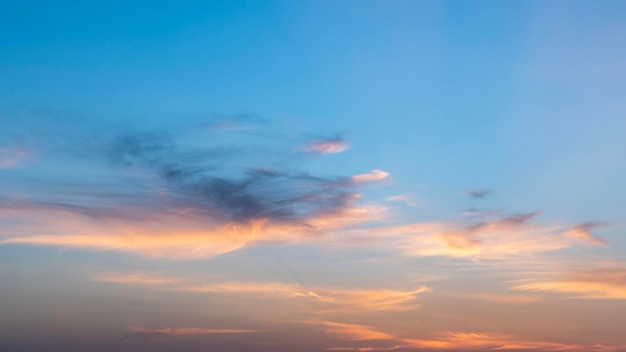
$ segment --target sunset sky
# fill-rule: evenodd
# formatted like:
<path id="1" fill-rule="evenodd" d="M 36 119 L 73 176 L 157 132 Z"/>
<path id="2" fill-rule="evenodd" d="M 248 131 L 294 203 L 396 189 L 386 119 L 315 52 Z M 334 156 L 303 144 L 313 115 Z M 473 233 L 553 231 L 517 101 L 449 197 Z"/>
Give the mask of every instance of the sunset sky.
<path id="1" fill-rule="evenodd" d="M 143 352 L 504 351 L 626 352 L 626 1 L 312 1 L 0 1 L 0 352 Z"/>

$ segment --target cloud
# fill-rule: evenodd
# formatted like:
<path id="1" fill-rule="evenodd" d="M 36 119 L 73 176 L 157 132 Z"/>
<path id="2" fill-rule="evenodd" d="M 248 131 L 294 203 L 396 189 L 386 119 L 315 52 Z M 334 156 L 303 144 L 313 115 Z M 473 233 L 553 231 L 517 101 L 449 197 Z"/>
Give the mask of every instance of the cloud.
<path id="1" fill-rule="evenodd" d="M 168 211 L 159 212 L 155 210 L 150 214 L 141 214 L 140 211 L 117 214 L 111 214 L 108 209 L 62 209 L 39 208 L 34 206 L 26 209 L 0 208 L 0 220 L 5 219 L 11 220 L 3 229 L 5 235 L 0 238 L 0 244 L 43 245 L 69 248 L 129 252 L 151 257 L 164 257 L 178 259 L 190 259 L 215 256 L 249 246 L 270 243 L 319 242 L 334 230 L 339 230 L 377 218 L 382 210 L 375 207 L 348 207 L 332 212 L 322 213 L 308 219 L 304 222 L 284 223 L 273 223 L 268 219 L 262 218 L 241 223 L 231 222 L 220 224 L 210 218 L 206 219 L 195 213 L 195 209 L 180 210 L 179 213 Z M 328 243 L 342 241 L 341 237 L 334 235 L 326 239 Z"/>
<path id="2" fill-rule="evenodd" d="M 392 335 L 379 331 L 369 326 L 353 324 L 349 324 L 327 321 L 316 322 L 325 327 L 328 334 L 335 335 L 342 339 L 350 341 L 371 340 L 391 340 L 395 338 Z"/>
<path id="3" fill-rule="evenodd" d="M 387 311 L 411 309 L 417 307 L 416 300 L 420 294 L 431 292 L 431 288 L 423 286 L 407 291 L 384 289 L 349 289 L 322 287 L 312 287 L 274 282 L 226 282 L 213 284 L 180 286 L 172 289 L 180 291 L 228 294 L 241 294 L 254 295 L 254 297 L 279 298 L 304 298 L 323 305 L 327 311 L 352 311 L 356 312 L 369 311 Z"/>
<path id="4" fill-rule="evenodd" d="M 614 268 L 603 268 L 580 271 L 572 273 L 564 279 L 551 281 L 538 282 L 519 285 L 513 288 L 517 290 L 538 291 L 547 291 L 561 293 L 571 294 L 573 298 L 588 299 L 626 299 L 626 269 Z"/>
<path id="5" fill-rule="evenodd" d="M 377 169 L 373 170 L 369 173 L 356 175 L 351 178 L 352 182 L 357 183 L 355 184 L 362 183 L 380 181 L 386 179 L 389 175 L 390 174 L 380 169 Z"/>
<path id="6" fill-rule="evenodd" d="M 304 299 L 320 304 L 319 308 L 325 308 L 325 311 L 340 311 L 351 312 L 374 311 L 395 311 L 411 309 L 417 307 L 416 301 L 421 294 L 431 292 L 431 288 L 424 286 L 420 286 L 410 290 L 377 289 L 345 288 L 307 286 L 278 282 L 222 282 L 206 284 L 187 284 L 182 279 L 174 278 L 167 278 L 145 274 L 114 274 L 103 274 L 92 277 L 93 281 L 127 284 L 158 285 L 160 289 L 183 292 L 192 292 L 231 295 L 248 295 L 255 298 L 278 299 L 292 298 L 297 299 Z"/>
<path id="7" fill-rule="evenodd" d="M 570 229 L 567 234 L 571 237 L 582 241 L 590 244 L 601 245 L 607 243 L 602 239 L 592 234 L 591 231 L 596 228 L 603 226 L 605 224 L 597 223 L 585 223 L 574 226 Z"/>
<path id="8" fill-rule="evenodd" d="M 401 202 L 406 204 L 412 207 L 418 207 L 420 206 L 422 202 L 416 197 L 411 193 L 407 192 L 402 194 L 397 195 L 388 197 L 385 200 L 392 202 Z"/>
<path id="9" fill-rule="evenodd" d="M 121 340 L 142 338 L 167 337 L 194 335 L 221 334 L 240 334 L 257 333 L 263 331 L 257 330 L 238 329 L 208 328 L 171 328 L 151 329 L 135 326 L 130 328 L 130 333 Z"/>
<path id="10" fill-rule="evenodd" d="M 524 339 L 508 334 L 500 334 L 476 332 L 440 332 L 434 337 L 429 338 L 399 337 L 393 334 L 380 331 L 373 327 L 364 325 L 340 323 L 327 321 L 310 322 L 324 327 L 327 333 L 348 341 L 352 341 L 358 344 L 354 346 L 332 347 L 326 350 L 360 351 L 406 349 L 429 351 L 436 350 L 449 351 L 503 350 L 510 351 L 561 351 L 621 351 L 625 346 L 595 345 L 580 345 L 554 342 L 538 341 L 530 339 Z M 378 346 L 387 343 L 387 347 L 380 347 L 360 346 L 363 342 L 376 341 Z"/>
<path id="11" fill-rule="evenodd" d="M 217 255 L 256 243 L 307 241 L 332 231 L 359 225 L 379 219 L 384 207 L 359 204 L 360 196 L 357 190 L 363 183 L 385 178 L 388 174 L 380 169 L 367 174 L 350 177 L 319 177 L 300 171 L 248 165 L 229 165 L 229 161 L 246 159 L 232 157 L 239 152 L 231 148 L 199 146 L 174 133 L 165 132 L 105 130 L 98 134 L 80 133 L 76 136 L 60 138 L 56 147 L 57 158 L 74 158 L 77 165 L 88 166 L 96 181 L 86 176 L 80 180 L 81 173 L 62 181 L 49 180 L 43 192 L 31 192 L 24 187 L 19 199 L 0 199 L 0 218 L 11 224 L 0 239 L 1 244 L 51 245 L 72 248 L 84 248 L 133 252 L 151 256 L 164 256 L 180 258 L 194 258 Z M 44 179 L 37 187 L 46 184 Z"/>
<path id="12" fill-rule="evenodd" d="M 492 213 L 476 222 L 454 221 L 384 225 L 389 213 L 385 206 L 368 203 L 361 199 L 360 188 L 370 183 L 389 179 L 389 173 L 379 169 L 351 176 L 322 177 L 266 161 L 277 152 L 254 148 L 260 158 L 248 158 L 246 152 L 235 147 L 211 144 L 206 137 L 194 140 L 183 130 L 122 130 L 115 128 L 96 131 L 76 127 L 63 134 L 54 129 L 40 141 L 55 146 L 46 152 L 47 162 L 61 170 L 73 167 L 80 168 L 59 178 L 42 179 L 18 189 L 19 198 L 0 198 L 1 244 L 39 245 L 127 252 L 149 256 L 185 259 L 215 256 L 249 246 L 273 243 L 322 243 L 347 246 L 380 245 L 390 246 L 392 251 L 413 256 L 444 256 L 462 258 L 499 258 L 559 250 L 580 243 L 591 245 L 603 244 L 602 240 L 590 233 L 598 226 L 592 222 L 570 227 L 534 222 L 535 213 L 504 217 Z M 412 202 L 406 193 L 386 199 L 390 201 Z M 286 148 L 282 153 L 291 155 L 292 149 Z"/>
<path id="13" fill-rule="evenodd" d="M 494 216 L 490 219 L 470 223 L 446 222 L 418 223 L 369 229 L 370 233 L 385 237 L 404 253 L 411 256 L 442 256 L 460 258 L 500 259 L 515 256 L 526 256 L 538 253 L 554 251 L 570 247 L 577 244 L 598 245 L 604 243 L 596 237 L 572 235 L 572 227 L 554 224 L 536 223 L 529 221 L 540 213 L 534 212 L 513 216 Z"/>
<path id="14" fill-rule="evenodd" d="M 177 283 L 181 279 L 173 278 L 169 278 L 161 277 L 143 273 L 126 274 L 118 273 L 106 273 L 102 274 L 91 276 L 91 281 L 112 283 L 129 284 L 154 285 L 160 285 Z"/>
<path id="15" fill-rule="evenodd" d="M 336 137 L 334 138 L 320 139 L 316 139 L 311 141 L 307 144 L 297 149 L 297 150 L 305 152 L 321 154 L 333 154 L 340 153 L 348 149 L 349 149 L 349 144 L 341 137 Z"/>

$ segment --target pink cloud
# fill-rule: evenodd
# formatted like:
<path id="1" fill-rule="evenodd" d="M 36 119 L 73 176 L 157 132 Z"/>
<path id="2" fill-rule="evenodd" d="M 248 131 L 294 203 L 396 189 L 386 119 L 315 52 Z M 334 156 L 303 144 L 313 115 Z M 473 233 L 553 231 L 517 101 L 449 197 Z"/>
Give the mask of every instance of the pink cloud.
<path id="1" fill-rule="evenodd" d="M 348 149 L 349 149 L 349 144 L 345 140 L 341 139 L 319 139 L 312 141 L 308 144 L 300 148 L 299 150 L 306 152 L 324 154 L 333 154 L 340 153 Z"/>
<path id="2" fill-rule="evenodd" d="M 380 169 L 376 169 L 369 172 L 371 173 L 361 174 L 355 175 L 351 178 L 353 182 L 358 183 L 371 182 L 380 181 L 386 179 L 389 175 L 390 174 Z"/>

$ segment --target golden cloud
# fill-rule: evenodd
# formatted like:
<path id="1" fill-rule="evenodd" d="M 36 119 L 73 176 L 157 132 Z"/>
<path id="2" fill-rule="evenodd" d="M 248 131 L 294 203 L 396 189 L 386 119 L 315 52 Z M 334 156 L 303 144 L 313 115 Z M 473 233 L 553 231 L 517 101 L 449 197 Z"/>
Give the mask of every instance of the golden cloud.
<path id="1" fill-rule="evenodd" d="M 563 280 L 530 283 L 517 286 L 513 288 L 519 290 L 540 291 L 547 291 L 573 294 L 573 298 L 600 299 L 626 299 L 626 269 L 612 268 L 599 269 L 589 270 L 573 273 Z"/>
<path id="2" fill-rule="evenodd" d="M 367 231 L 373 234 L 393 240 L 398 248 L 407 255 L 416 256 L 443 256 L 459 258 L 468 258 L 501 259 L 513 256 L 525 256 L 537 253 L 553 251 L 570 247 L 580 243 L 588 245 L 599 245 L 605 242 L 589 233 L 585 234 L 578 226 L 573 228 L 568 226 L 538 224 L 526 222 L 538 213 L 532 213 L 513 217 L 504 218 L 473 224 L 461 225 L 453 223 L 420 223 L 397 226 L 373 228 Z"/>
<path id="3" fill-rule="evenodd" d="M 180 213 L 155 214 L 149 218 L 96 218 L 57 209 L 0 209 L 0 219 L 5 218 L 10 220 L 5 229 L 9 235 L 0 238 L 0 244 L 42 245 L 69 248 L 130 252 L 152 257 L 164 257 L 178 259 L 190 259 L 214 256 L 243 248 L 250 245 L 266 242 L 275 243 L 310 242 L 318 240 L 332 231 L 338 231 L 354 225 L 380 218 L 385 211 L 383 207 L 365 206 L 363 207 L 350 207 L 336 211 L 318 214 L 301 223 L 272 223 L 267 219 L 255 219 L 244 224 L 230 223 L 222 225 L 211 224 L 187 214 L 182 209 Z M 327 240 L 331 242 L 339 240 L 338 236 Z"/>
<path id="4" fill-rule="evenodd" d="M 522 339 L 513 335 L 471 332 L 443 332 L 432 338 L 399 337 L 390 333 L 382 332 L 370 326 L 322 321 L 320 322 L 313 322 L 325 328 L 328 334 L 337 336 L 347 341 L 352 341 L 360 344 L 364 341 L 388 342 L 389 347 L 367 347 L 358 346 L 332 347 L 327 350 L 363 351 L 374 350 L 389 350 L 404 348 L 450 351 L 503 350 L 545 351 L 563 351 L 598 352 L 621 351 L 626 346 L 592 345 L 580 345 Z"/>

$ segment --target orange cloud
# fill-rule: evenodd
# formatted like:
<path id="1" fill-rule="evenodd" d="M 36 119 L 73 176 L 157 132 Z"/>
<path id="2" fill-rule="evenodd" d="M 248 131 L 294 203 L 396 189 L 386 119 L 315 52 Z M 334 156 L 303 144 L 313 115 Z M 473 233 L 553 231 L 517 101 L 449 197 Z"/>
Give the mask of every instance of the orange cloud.
<path id="1" fill-rule="evenodd" d="M 588 245 L 598 245 L 603 243 L 599 238 L 592 236 L 572 235 L 572 231 L 579 233 L 580 229 L 563 226 L 541 224 L 526 222 L 538 213 L 533 213 L 512 217 L 504 218 L 463 226 L 452 223 L 420 223 L 389 227 L 381 227 L 368 230 L 370 233 L 394 239 L 396 247 L 400 248 L 405 254 L 415 256 L 444 256 L 461 258 L 466 257 L 492 259 L 500 259 L 515 256 L 523 256 L 536 253 L 553 251 L 570 247 L 580 243 Z"/>
<path id="2" fill-rule="evenodd" d="M 367 205 L 352 206 L 348 205 L 332 210 L 319 212 L 294 222 L 278 221 L 271 218 L 255 218 L 245 222 L 216 223 L 203 217 L 193 208 L 170 209 L 166 212 L 117 214 L 113 216 L 85 215 L 67 208 L 0 208 L 0 220 L 8 218 L 4 237 L 0 237 L 0 244 L 48 245 L 64 247 L 129 252 L 155 257 L 189 259 L 215 256 L 249 246 L 271 243 L 314 243 L 349 246 L 372 245 L 383 246 L 410 256 L 440 256 L 463 258 L 503 259 L 559 250 L 579 244 L 590 245 L 601 245 L 605 242 L 590 233 L 592 225 L 584 224 L 572 227 L 553 224 L 529 222 L 537 213 L 495 219 L 477 223 L 463 224 L 448 222 L 429 222 L 390 226 L 370 227 L 375 223 L 385 219 L 389 213 L 386 207 Z M 360 182 L 387 176 L 385 172 L 376 170 L 371 174 L 353 176 Z M 354 203 L 361 196 L 353 194 L 344 196 L 343 201 L 349 204 Z"/>
<path id="3" fill-rule="evenodd" d="M 332 335 L 336 335 L 343 339 L 351 341 L 368 340 L 390 340 L 395 338 L 392 335 L 378 331 L 371 327 L 363 325 L 349 324 L 325 321 L 315 323 L 325 327 L 327 332 Z"/>
<path id="4" fill-rule="evenodd" d="M 626 269 L 595 269 L 573 273 L 564 280 L 541 282 L 519 285 L 513 288 L 518 290 L 541 291 L 547 291 L 574 294 L 573 298 L 600 299 L 626 299 Z"/>
<path id="5" fill-rule="evenodd" d="M 215 256 L 252 245 L 266 242 L 273 243 L 280 242 L 284 243 L 320 241 L 320 236 L 381 217 L 386 209 L 372 206 L 358 207 L 354 206 L 334 211 L 317 214 L 300 223 L 272 223 L 266 219 L 256 219 L 245 224 L 229 223 L 222 225 L 208 223 L 203 219 L 187 214 L 182 209 L 180 213 L 155 214 L 150 217 L 142 216 L 138 218 L 116 218 L 96 218 L 58 209 L 14 209 L 0 208 L 0 220 L 7 219 L 12 220 L 5 226 L 5 233 L 12 234 L 0 238 L 0 244 L 42 245 L 69 248 L 130 252 L 152 257 L 165 257 L 179 259 L 190 259 Z"/>
<path id="6" fill-rule="evenodd" d="M 177 290 L 182 291 L 235 294 L 251 294 L 256 297 L 265 296 L 269 298 L 283 297 L 294 298 L 306 298 L 319 303 L 325 304 L 335 311 L 375 311 L 404 310 L 416 307 L 415 300 L 419 295 L 433 290 L 424 286 L 408 291 L 404 291 L 384 289 L 348 289 L 313 287 L 304 287 L 299 285 L 274 282 L 263 283 L 227 282 L 208 285 L 192 285 L 173 288 Z"/>
<path id="7" fill-rule="evenodd" d="M 158 285 L 159 289 L 184 292 L 199 292 L 234 295 L 232 294 L 250 295 L 256 298 L 280 299 L 289 298 L 304 298 L 323 305 L 329 309 L 325 311 L 346 311 L 350 312 L 373 311 L 397 311 L 410 309 L 416 307 L 416 300 L 420 294 L 432 292 L 431 288 L 423 286 L 410 290 L 374 289 L 320 287 L 309 287 L 296 284 L 291 284 L 279 282 L 223 282 L 208 284 L 185 284 L 181 278 L 167 278 L 140 273 L 132 274 L 125 274 L 113 273 L 96 275 L 92 277 L 92 281 L 106 282 L 123 284 Z"/>
<path id="8" fill-rule="evenodd" d="M 425 338 L 399 337 L 389 333 L 382 332 L 370 326 L 322 321 L 320 322 L 311 322 L 325 327 L 328 334 L 337 336 L 344 340 L 358 342 L 375 340 L 381 342 L 386 342 L 391 346 L 379 348 L 353 346 L 347 347 L 332 347 L 327 350 L 361 351 L 376 350 L 391 350 L 399 348 L 423 349 L 449 351 L 502 350 L 547 351 L 578 351 L 582 352 L 599 351 L 621 351 L 626 346 L 593 345 L 580 345 L 520 339 L 512 335 L 503 334 L 456 332 L 443 332 L 434 338 Z"/>

